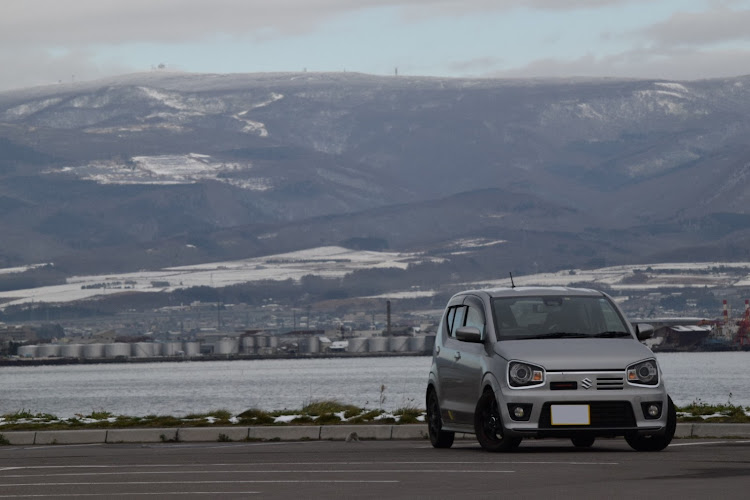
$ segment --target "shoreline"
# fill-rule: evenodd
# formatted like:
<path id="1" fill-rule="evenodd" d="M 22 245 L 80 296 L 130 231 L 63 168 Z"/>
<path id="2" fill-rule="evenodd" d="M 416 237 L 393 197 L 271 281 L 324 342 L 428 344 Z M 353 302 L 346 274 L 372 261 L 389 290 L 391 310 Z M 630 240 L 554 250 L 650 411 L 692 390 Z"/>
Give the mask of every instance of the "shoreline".
<path id="1" fill-rule="evenodd" d="M 88 358 L 51 357 L 47 358 L 0 358 L 0 366 L 29 366 L 95 364 L 118 364 L 164 362 L 191 362 L 214 361 L 225 361 L 281 359 L 315 359 L 348 358 L 402 357 L 410 357 L 431 356 L 432 352 L 390 352 L 356 353 L 342 352 L 340 353 L 305 353 L 260 355 L 254 354 L 205 355 L 188 357 L 182 356 L 138 357 Z"/>

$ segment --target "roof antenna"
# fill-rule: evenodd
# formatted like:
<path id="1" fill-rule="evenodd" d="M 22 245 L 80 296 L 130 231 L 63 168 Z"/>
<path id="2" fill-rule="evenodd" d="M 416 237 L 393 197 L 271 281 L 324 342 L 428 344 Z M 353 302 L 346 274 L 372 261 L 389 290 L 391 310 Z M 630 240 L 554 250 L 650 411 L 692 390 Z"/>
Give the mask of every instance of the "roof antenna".
<path id="1" fill-rule="evenodd" d="M 513 279 L 512 272 L 509 272 L 509 274 L 511 282 L 511 288 L 515 288 L 515 285 Z"/>

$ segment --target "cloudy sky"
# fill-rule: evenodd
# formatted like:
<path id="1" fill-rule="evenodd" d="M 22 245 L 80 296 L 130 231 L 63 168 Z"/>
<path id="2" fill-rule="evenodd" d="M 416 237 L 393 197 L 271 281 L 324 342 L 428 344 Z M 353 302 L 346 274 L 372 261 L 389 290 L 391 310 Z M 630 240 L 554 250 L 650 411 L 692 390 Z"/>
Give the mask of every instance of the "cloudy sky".
<path id="1" fill-rule="evenodd" d="M 649 77 L 685 80 L 750 74 L 750 0 L 0 0 L 0 90 L 92 79 L 119 74 L 153 70 L 163 64 L 167 71 L 227 73 L 293 71 L 353 71 L 379 75 L 425 75 L 453 77 L 542 77 L 577 76 Z"/>

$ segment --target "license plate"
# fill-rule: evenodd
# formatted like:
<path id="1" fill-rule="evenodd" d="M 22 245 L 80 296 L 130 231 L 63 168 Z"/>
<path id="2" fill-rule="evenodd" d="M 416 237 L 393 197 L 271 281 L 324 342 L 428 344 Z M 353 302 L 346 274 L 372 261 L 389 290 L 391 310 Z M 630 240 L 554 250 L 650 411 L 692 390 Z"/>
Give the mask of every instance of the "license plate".
<path id="1" fill-rule="evenodd" d="M 590 412 L 589 405 L 551 405 L 551 425 L 590 425 Z"/>

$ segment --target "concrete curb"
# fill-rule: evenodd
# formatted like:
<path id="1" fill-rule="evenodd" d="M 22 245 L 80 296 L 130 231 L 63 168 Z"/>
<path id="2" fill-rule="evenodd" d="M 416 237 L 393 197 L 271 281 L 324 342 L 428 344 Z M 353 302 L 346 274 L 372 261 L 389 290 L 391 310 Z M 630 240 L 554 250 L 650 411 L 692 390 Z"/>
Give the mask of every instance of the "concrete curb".
<path id="1" fill-rule="evenodd" d="M 69 444 L 188 442 L 262 441 L 339 440 L 423 440 L 428 438 L 427 424 L 407 424 L 403 425 L 356 425 L 221 427 L 152 428 L 132 429 L 98 429 L 35 431 L 14 431 L 0 432 L 0 440 L 16 446 Z M 750 424 L 678 423 L 675 438 L 750 438 Z M 456 434 L 457 439 L 476 439 L 472 434 Z"/>

